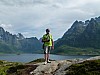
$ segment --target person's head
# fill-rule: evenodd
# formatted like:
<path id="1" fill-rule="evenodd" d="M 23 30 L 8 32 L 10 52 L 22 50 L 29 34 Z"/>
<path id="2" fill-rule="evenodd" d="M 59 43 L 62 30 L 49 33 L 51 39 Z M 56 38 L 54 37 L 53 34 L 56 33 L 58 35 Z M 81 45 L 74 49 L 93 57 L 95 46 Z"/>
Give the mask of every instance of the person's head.
<path id="1" fill-rule="evenodd" d="M 46 29 L 46 33 L 49 34 L 50 30 L 51 29 Z"/>

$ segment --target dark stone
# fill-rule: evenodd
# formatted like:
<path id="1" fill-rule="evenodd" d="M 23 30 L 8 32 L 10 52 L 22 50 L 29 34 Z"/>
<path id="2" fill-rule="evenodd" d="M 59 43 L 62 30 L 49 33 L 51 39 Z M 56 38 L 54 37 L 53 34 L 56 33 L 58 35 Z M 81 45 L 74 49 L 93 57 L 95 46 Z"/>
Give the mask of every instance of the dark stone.
<path id="1" fill-rule="evenodd" d="M 8 75 L 9 74 L 17 72 L 17 68 L 15 67 L 10 67 L 7 71 Z"/>

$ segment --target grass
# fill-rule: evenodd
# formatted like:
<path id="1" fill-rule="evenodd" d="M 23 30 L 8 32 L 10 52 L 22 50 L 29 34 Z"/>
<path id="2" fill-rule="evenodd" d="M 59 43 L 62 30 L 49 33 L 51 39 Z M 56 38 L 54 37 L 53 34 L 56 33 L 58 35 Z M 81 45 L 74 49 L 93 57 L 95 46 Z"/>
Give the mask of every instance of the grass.
<path id="1" fill-rule="evenodd" d="M 70 67 L 66 69 L 66 75 L 100 75 L 100 59 L 98 60 L 94 60 L 86 61 L 82 63 L 76 64 L 71 65 Z"/>
<path id="2" fill-rule="evenodd" d="M 29 65 L 16 62 L 10 62 L 2 60 L 0 60 L 0 75 L 28 75 L 29 73 L 30 72 L 34 70 L 37 66 L 38 65 L 30 65 L 32 64 Z M 34 60 L 35 63 L 38 62 L 36 63 L 41 62 L 45 60 L 42 59 L 41 59 Z"/>
<path id="3" fill-rule="evenodd" d="M 14 62 L 9 62 L 2 60 L 0 60 L 0 75 L 7 75 L 7 71 L 10 67 L 19 65 L 20 64 L 22 63 Z"/>

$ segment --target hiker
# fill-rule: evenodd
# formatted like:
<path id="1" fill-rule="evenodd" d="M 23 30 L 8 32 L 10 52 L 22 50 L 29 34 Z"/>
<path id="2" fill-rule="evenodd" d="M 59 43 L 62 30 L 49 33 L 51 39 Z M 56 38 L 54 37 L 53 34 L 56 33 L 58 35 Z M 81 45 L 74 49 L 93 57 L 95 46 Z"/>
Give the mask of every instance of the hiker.
<path id="1" fill-rule="evenodd" d="M 48 29 L 46 29 L 46 33 L 47 34 L 43 35 L 42 39 L 44 52 L 45 63 L 43 64 L 51 63 L 49 59 L 50 50 L 53 50 L 54 48 L 54 44 L 52 36 L 50 33 L 50 30 Z"/>

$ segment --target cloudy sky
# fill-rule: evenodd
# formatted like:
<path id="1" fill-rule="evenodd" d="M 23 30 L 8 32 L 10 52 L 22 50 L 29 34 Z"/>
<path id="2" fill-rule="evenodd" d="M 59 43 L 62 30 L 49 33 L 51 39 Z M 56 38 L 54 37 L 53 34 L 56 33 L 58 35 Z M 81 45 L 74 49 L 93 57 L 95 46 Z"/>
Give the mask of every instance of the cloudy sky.
<path id="1" fill-rule="evenodd" d="M 0 0 L 0 26 L 2 27 L 6 30 L 13 34 L 21 33 L 26 37 L 34 37 L 34 36 L 38 38 L 42 37 L 42 36 L 45 32 L 46 27 L 51 29 L 51 32 L 55 40 L 58 38 L 62 37 L 62 36 L 70 27 L 75 20 L 80 20 L 84 21 L 93 17 L 97 17 L 100 16 L 100 0 Z"/>

